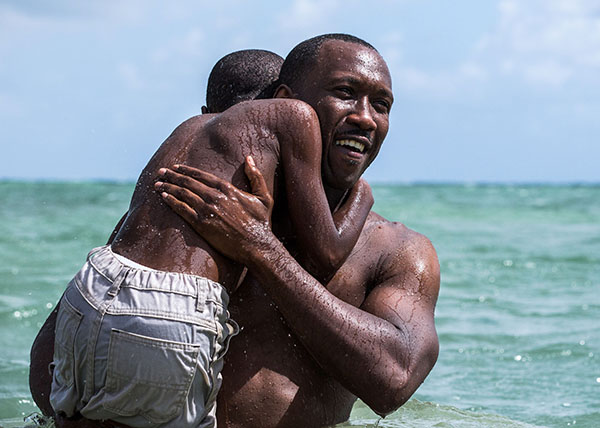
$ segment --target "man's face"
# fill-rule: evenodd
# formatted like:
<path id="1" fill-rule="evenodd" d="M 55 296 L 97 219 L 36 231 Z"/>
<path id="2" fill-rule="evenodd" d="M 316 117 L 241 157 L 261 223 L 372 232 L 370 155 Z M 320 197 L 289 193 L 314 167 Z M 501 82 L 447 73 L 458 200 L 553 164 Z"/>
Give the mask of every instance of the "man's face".
<path id="1" fill-rule="evenodd" d="M 393 100 L 391 88 L 391 78 L 385 62 L 377 52 L 359 44 L 336 40 L 325 41 L 320 49 L 316 65 L 296 87 L 296 97 L 310 104 L 315 110 L 319 118 L 323 142 L 322 163 L 322 171 L 324 186 L 336 189 L 347 189 L 353 186 L 377 155 L 388 130 L 389 113 Z"/>

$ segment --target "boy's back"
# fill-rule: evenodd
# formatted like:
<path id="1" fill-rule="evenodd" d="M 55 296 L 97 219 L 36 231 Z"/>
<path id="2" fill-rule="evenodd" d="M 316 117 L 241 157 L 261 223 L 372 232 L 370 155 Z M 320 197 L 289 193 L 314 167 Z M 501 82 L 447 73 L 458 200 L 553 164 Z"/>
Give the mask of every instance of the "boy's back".
<path id="1" fill-rule="evenodd" d="M 112 244 L 114 252 L 145 266 L 158 270 L 199 275 L 220 283 L 228 290 L 237 283 L 241 268 L 215 251 L 177 215 L 161 201 L 161 197 L 154 188 L 159 168 L 166 165 L 184 164 L 208 171 L 242 189 L 248 189 L 248 182 L 244 173 L 244 161 L 246 156 L 251 155 L 266 181 L 270 192 L 274 195 L 278 185 L 281 151 L 280 141 L 291 143 L 291 135 L 300 136 L 301 142 L 295 139 L 295 143 L 304 145 L 303 149 L 320 157 L 321 141 L 316 115 L 309 106 L 297 100 L 287 99 L 270 99 L 241 103 L 220 114 L 195 116 L 180 125 L 157 151 L 140 175 L 131 203 L 128 216 Z M 313 159 L 319 167 L 318 159 Z"/>
<path id="2" fill-rule="evenodd" d="M 228 295 L 237 283 L 241 268 L 218 254 L 161 201 L 161 195 L 153 189 L 160 166 L 183 163 L 208 170 L 242 188 L 248 188 L 244 172 L 245 157 L 251 155 L 264 175 L 270 192 L 274 191 L 279 159 L 284 159 L 283 165 L 295 165 L 282 176 L 287 186 L 295 173 L 316 177 L 321 190 L 321 200 L 325 200 L 319 175 L 321 143 L 318 121 L 314 112 L 308 105 L 296 100 L 278 99 L 243 103 L 219 114 L 194 117 L 178 127 L 153 156 L 138 180 L 127 217 L 112 245 L 91 250 L 86 263 L 69 284 L 61 300 L 56 322 L 53 379 L 49 402 L 56 413 L 72 417 L 79 413 L 89 420 L 108 420 L 134 427 L 157 426 L 172 428 L 183 426 L 215 426 L 215 397 L 220 387 L 224 353 L 238 328 L 227 312 Z M 326 202 L 316 205 L 309 201 L 301 201 L 325 212 L 328 208 Z M 300 149 L 293 148 L 292 134 L 304 143 Z M 302 187 L 303 194 L 309 195 L 315 188 L 309 184 Z"/>

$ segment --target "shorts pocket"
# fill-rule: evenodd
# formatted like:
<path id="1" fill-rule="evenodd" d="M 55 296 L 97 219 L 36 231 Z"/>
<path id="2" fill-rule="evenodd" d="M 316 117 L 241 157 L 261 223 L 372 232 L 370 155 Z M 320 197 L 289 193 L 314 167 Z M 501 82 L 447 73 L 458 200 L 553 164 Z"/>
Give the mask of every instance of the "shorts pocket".
<path id="1" fill-rule="evenodd" d="M 73 385 L 75 377 L 74 370 L 74 345 L 75 337 L 83 316 L 77 309 L 72 306 L 65 296 L 60 302 L 59 311 L 57 315 L 55 334 L 55 343 L 53 360 L 55 381 L 62 387 L 69 387 Z"/>
<path id="2" fill-rule="evenodd" d="M 200 346 L 154 338 L 119 330 L 113 328 L 110 339 L 106 380 L 104 391 L 103 408 L 123 416 L 140 415 L 155 423 L 165 423 L 181 413 L 195 373 Z"/>

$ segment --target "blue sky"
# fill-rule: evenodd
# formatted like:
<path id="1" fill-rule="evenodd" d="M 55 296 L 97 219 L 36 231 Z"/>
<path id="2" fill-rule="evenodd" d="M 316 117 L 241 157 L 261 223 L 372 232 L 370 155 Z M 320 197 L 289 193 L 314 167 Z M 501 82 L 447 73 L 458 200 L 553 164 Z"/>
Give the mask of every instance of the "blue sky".
<path id="1" fill-rule="evenodd" d="M 366 173 L 370 182 L 456 181 L 549 182 L 600 182 L 600 0 L 394 0 L 192 1 L 0 0 L 0 178 L 27 179 L 135 179 L 156 148 L 182 120 L 199 113 L 204 101 L 206 79 L 213 64 L 225 54 L 242 48 L 270 49 L 284 56 L 297 42 L 325 32 L 347 32 L 363 38 L 379 48 L 391 70 L 396 101 L 392 111 L 390 131 L 378 159 Z"/>

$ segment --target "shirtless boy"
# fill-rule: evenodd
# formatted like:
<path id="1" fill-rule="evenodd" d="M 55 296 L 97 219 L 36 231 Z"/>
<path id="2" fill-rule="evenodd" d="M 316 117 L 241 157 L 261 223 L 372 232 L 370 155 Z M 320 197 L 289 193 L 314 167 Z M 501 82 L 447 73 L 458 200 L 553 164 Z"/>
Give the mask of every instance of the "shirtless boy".
<path id="1" fill-rule="evenodd" d="M 341 208 L 332 216 L 321 182 L 321 136 L 315 112 L 304 102 L 292 99 L 271 99 L 241 103 L 219 114 L 197 116 L 181 124 L 158 150 L 140 175 L 127 216 L 111 245 L 92 250 L 85 265 L 68 286 L 61 300 L 56 325 L 54 372 L 50 401 L 55 411 L 69 416 L 79 413 L 90 420 L 108 420 L 129 426 L 194 427 L 215 426 L 215 399 L 219 388 L 223 355 L 236 328 L 227 313 L 228 296 L 237 287 L 242 267 L 219 254 L 167 207 L 153 188 L 159 168 L 165 164 L 184 163 L 209 171 L 241 188 L 248 188 L 244 172 L 244 160 L 252 156 L 245 169 L 255 176 L 261 171 L 267 191 L 260 199 L 267 203 L 272 193 L 277 199 L 279 189 L 285 188 L 290 217 L 304 248 L 312 252 L 307 266 L 316 277 L 327 278 L 341 265 L 354 245 L 372 204 L 368 186 L 362 182 L 353 187 Z"/>
<path id="2" fill-rule="evenodd" d="M 206 105 L 201 107 L 203 113 L 219 113 L 237 103 L 254 99 L 260 96 L 264 97 L 266 93 L 272 93 L 274 84 L 277 79 L 284 58 L 270 51 L 254 49 L 248 49 L 230 53 L 219 60 L 212 69 L 207 83 L 206 94 Z M 29 383 L 34 400 L 45 416 L 56 416 L 49 402 L 52 374 L 48 369 L 53 359 L 54 347 L 54 333 L 56 326 L 56 316 L 60 305 L 58 303 L 40 330 L 32 346 Z M 126 212 L 115 228 L 108 240 L 108 244 L 112 243 L 116 235 L 127 216 Z M 60 416 L 57 424 L 64 425 L 70 422 Z M 79 428 L 83 422 L 79 419 L 70 424 Z"/>

